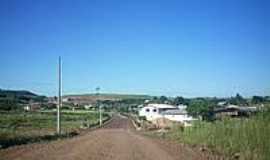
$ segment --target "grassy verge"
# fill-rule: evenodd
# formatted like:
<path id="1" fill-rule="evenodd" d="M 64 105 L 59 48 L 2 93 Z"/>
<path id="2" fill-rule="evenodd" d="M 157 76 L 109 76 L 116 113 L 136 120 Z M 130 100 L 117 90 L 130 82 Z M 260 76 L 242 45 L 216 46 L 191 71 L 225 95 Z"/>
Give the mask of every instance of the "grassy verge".
<path id="1" fill-rule="evenodd" d="M 61 121 L 62 135 L 55 135 L 56 125 L 56 112 L 0 112 L 0 142 L 1 148 L 5 148 L 14 145 L 29 143 L 44 140 L 51 140 L 64 137 L 68 137 L 72 136 L 77 135 L 81 128 L 88 128 L 97 125 L 99 121 L 99 114 L 95 112 L 63 112 L 62 114 Z M 103 121 L 110 117 L 106 114 L 103 115 Z"/>
<path id="2" fill-rule="evenodd" d="M 187 128 L 183 131 L 177 128 L 172 129 L 166 136 L 170 138 L 179 140 L 179 141 L 193 145 L 203 145 L 217 152 L 228 156 L 229 157 L 233 157 L 238 154 L 240 159 L 251 160 L 255 159 L 262 160 L 270 158 L 270 112 L 267 113 L 262 113 L 253 117 L 249 119 L 228 119 L 221 121 L 217 121 L 212 123 L 208 122 L 197 122 L 191 127 Z"/>

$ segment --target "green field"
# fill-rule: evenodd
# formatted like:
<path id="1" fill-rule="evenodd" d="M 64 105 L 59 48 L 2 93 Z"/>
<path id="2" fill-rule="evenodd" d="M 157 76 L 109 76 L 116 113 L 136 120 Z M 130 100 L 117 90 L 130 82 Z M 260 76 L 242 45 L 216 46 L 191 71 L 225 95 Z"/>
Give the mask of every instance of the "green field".
<path id="1" fill-rule="evenodd" d="M 8 147 L 8 146 L 42 140 L 53 139 L 55 138 L 56 122 L 56 112 L 0 112 L 0 145 L 3 147 Z M 70 112 L 66 111 L 62 113 L 61 120 L 62 136 L 68 136 L 72 135 L 77 134 L 81 128 L 88 128 L 95 125 L 99 123 L 99 114 L 95 112 Z M 103 114 L 103 121 L 109 118 L 108 114 Z"/>
<path id="2" fill-rule="evenodd" d="M 183 131 L 179 128 L 175 128 L 168 133 L 167 136 L 169 138 L 176 139 L 183 143 L 187 143 L 193 145 L 205 146 L 210 149 L 228 157 L 234 157 L 235 155 L 239 155 L 240 159 L 247 160 L 254 160 L 252 159 L 264 160 L 269 159 L 270 155 L 270 111 L 265 113 L 261 113 L 249 119 L 227 119 L 222 121 L 208 122 L 204 122 L 200 121 L 194 124 L 193 127 L 187 128 Z"/>

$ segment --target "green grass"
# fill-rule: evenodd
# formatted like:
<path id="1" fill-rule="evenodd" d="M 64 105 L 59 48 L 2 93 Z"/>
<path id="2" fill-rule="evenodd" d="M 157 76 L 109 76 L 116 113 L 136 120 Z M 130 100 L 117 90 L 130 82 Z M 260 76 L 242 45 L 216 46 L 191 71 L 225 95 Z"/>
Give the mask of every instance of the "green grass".
<path id="1" fill-rule="evenodd" d="M 213 150 L 225 155 L 231 157 L 236 153 L 240 153 L 240 159 L 250 160 L 252 159 L 265 160 L 270 157 L 270 112 L 266 113 L 262 113 L 253 117 L 249 119 L 227 119 L 222 121 L 210 122 L 201 122 L 199 121 L 194 124 L 193 127 L 187 128 L 183 131 L 177 128 L 175 128 L 169 132 L 167 136 L 170 138 L 176 139 L 182 142 L 187 143 L 193 145 L 205 145 Z"/>
<path id="2" fill-rule="evenodd" d="M 56 112 L 0 112 L 0 144 L 3 147 L 14 145 L 18 142 L 18 144 L 25 141 L 31 141 L 35 139 L 41 139 L 44 137 L 51 138 L 50 136 L 55 135 L 56 125 Z M 63 112 L 61 118 L 61 127 L 63 135 L 68 135 L 71 133 L 78 133 L 78 130 L 82 127 L 87 128 L 96 125 L 98 122 L 99 114 L 95 112 L 85 112 L 79 111 L 81 112 Z M 104 113 L 103 120 L 108 119 L 108 115 Z"/>

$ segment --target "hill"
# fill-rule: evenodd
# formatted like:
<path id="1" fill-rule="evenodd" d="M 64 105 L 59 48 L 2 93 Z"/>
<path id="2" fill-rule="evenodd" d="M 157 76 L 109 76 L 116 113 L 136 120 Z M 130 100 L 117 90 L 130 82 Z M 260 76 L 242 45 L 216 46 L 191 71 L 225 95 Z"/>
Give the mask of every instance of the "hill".
<path id="1" fill-rule="evenodd" d="M 141 99 L 139 100 L 147 99 L 151 99 L 151 96 L 147 95 L 143 95 L 125 94 L 112 94 L 105 93 L 101 94 L 98 94 L 100 95 L 94 94 L 90 94 L 72 95 L 67 95 L 63 96 L 64 101 L 65 99 L 71 102 L 84 103 L 93 103 L 97 101 L 97 100 L 101 100 L 103 101 L 107 100 L 114 101 L 128 100 L 132 99 L 134 100 Z"/>
<path id="2" fill-rule="evenodd" d="M 29 91 L 21 90 L 1 90 L 0 88 L 0 109 L 5 109 L 10 110 L 8 109 L 16 108 L 20 105 L 22 104 L 26 104 L 32 102 L 42 102 L 46 101 L 46 97 L 44 96 L 40 96 Z"/>

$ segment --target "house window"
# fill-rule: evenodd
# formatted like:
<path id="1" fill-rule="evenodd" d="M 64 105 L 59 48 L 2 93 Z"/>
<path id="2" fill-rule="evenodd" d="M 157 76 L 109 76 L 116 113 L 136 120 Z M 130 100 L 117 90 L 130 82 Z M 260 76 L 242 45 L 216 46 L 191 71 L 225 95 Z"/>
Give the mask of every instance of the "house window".
<path id="1" fill-rule="evenodd" d="M 153 112 L 157 112 L 157 110 L 155 109 L 153 109 Z"/>
<path id="2" fill-rule="evenodd" d="M 147 112 L 151 111 L 147 108 L 146 111 Z"/>

